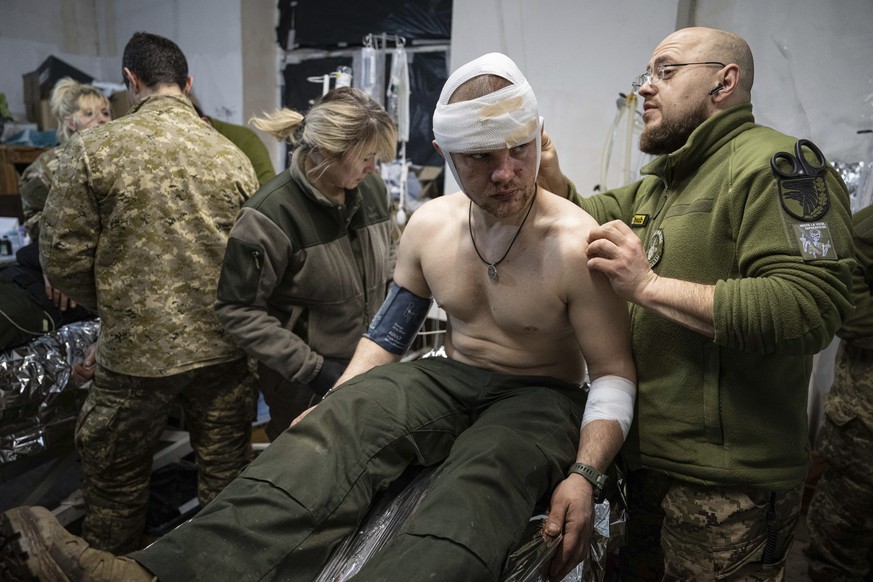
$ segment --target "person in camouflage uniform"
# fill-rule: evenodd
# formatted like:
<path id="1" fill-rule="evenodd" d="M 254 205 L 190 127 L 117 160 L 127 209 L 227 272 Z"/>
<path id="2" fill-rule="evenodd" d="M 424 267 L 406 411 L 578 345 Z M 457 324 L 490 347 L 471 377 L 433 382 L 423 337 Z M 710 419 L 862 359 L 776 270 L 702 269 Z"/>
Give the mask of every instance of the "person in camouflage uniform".
<path id="1" fill-rule="evenodd" d="M 22 210 L 25 220 L 24 225 L 27 233 L 31 240 L 36 241 L 39 235 L 39 223 L 51 185 L 53 177 L 57 171 L 58 157 L 64 146 L 57 146 L 42 153 L 23 171 L 18 186 L 22 204 Z"/>
<path id="2" fill-rule="evenodd" d="M 79 303 L 96 310 L 102 322 L 94 382 L 77 423 L 75 440 L 82 462 L 86 508 L 82 536 L 95 547 L 123 553 L 139 547 L 147 511 L 152 458 L 172 405 L 181 402 L 199 472 L 198 497 L 206 505 L 247 463 L 255 401 L 254 386 L 249 382 L 245 358 L 213 314 L 212 305 L 228 234 L 240 207 L 259 186 L 251 163 L 239 149 L 201 121 L 185 95 L 191 84 L 185 57 L 174 42 L 159 36 L 136 32 L 123 51 L 123 74 L 134 104 L 129 114 L 110 124 L 74 135 L 64 149 L 43 216 L 40 249 L 46 274 L 53 284 Z"/>
<path id="3" fill-rule="evenodd" d="M 797 139 L 756 123 L 752 113 L 753 57 L 746 41 L 731 32 L 695 27 L 673 32 L 654 49 L 646 70 L 633 84 L 644 102 L 640 150 L 658 157 L 642 168 L 642 179 L 596 196 L 580 197 L 558 170 L 553 151 L 543 151 L 544 186 L 554 192 L 570 196 L 604 226 L 589 237 L 589 265 L 606 273 L 617 292 L 630 303 L 635 361 L 639 374 L 636 416 L 620 455 L 626 464 L 629 509 L 626 544 L 620 549 L 619 562 L 622 580 L 780 580 L 801 512 L 801 498 L 809 463 L 807 396 L 813 356 L 831 342 L 835 332 L 852 313 L 852 242 L 848 191 L 836 171 L 821 156 L 815 161 Z M 784 178 L 775 171 L 777 152 L 801 152 L 819 171 L 800 177 Z"/>
<path id="4" fill-rule="evenodd" d="M 26 232 L 35 242 L 39 235 L 39 221 L 58 166 L 58 157 L 68 139 L 78 131 L 105 124 L 111 120 L 109 100 L 97 89 L 89 85 L 81 84 L 70 78 L 65 78 L 58 81 L 52 90 L 50 101 L 50 108 L 58 123 L 57 133 L 59 146 L 44 152 L 25 169 L 19 181 L 19 191 L 21 196 Z"/>
<path id="5" fill-rule="evenodd" d="M 73 321 L 94 316 L 58 290 L 52 288 L 41 272 L 38 256 L 39 223 L 53 179 L 58 167 L 59 156 L 64 146 L 72 135 L 79 131 L 105 124 L 111 120 L 109 100 L 95 87 L 80 83 L 68 77 L 58 81 L 53 88 L 50 100 L 50 108 L 58 123 L 56 134 L 60 145 L 44 152 L 25 169 L 19 181 L 18 187 L 22 203 L 22 212 L 25 218 L 25 229 L 32 242 L 19 252 L 17 259 L 21 268 L 29 269 L 36 279 L 43 278 L 42 289 L 38 290 L 37 301 L 43 302 L 43 293 L 47 299 L 57 323 Z"/>
<path id="6" fill-rule="evenodd" d="M 825 416 L 817 448 L 829 465 L 817 484 L 807 512 L 809 543 L 806 553 L 810 578 L 815 581 L 837 582 L 869 579 L 873 546 L 873 455 L 873 205 L 855 213 L 853 219 L 856 256 L 859 263 L 854 282 L 855 314 L 837 333 L 842 339 L 836 359 L 834 382 L 826 401 Z"/>

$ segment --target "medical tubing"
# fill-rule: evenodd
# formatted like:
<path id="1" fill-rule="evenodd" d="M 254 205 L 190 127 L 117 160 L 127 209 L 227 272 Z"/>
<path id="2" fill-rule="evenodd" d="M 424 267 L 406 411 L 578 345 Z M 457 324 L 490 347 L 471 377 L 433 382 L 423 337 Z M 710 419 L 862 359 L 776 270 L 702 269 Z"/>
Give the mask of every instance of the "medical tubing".
<path id="1" fill-rule="evenodd" d="M 615 116 L 607 136 L 603 149 L 601 161 L 600 184 L 600 190 L 604 191 L 608 189 L 608 172 L 613 144 L 623 115 L 623 108 L 620 101 L 619 101 Z"/>
<path id="2" fill-rule="evenodd" d="M 1 309 L 0 310 L 0 314 L 9 321 L 11 325 L 20 331 L 27 334 L 36 336 L 54 332 L 56 328 L 55 327 L 54 321 L 48 313 L 44 310 L 41 310 L 45 316 L 45 320 L 51 324 L 49 330 L 43 330 L 35 331 L 27 329 L 19 325 L 8 313 Z"/>
<path id="3" fill-rule="evenodd" d="M 627 115 L 627 126 L 626 131 L 624 175 L 625 179 L 623 185 L 628 184 L 633 180 L 632 169 L 632 159 L 633 137 L 635 121 L 636 103 L 636 94 L 631 91 L 625 99 L 624 108 Z"/>

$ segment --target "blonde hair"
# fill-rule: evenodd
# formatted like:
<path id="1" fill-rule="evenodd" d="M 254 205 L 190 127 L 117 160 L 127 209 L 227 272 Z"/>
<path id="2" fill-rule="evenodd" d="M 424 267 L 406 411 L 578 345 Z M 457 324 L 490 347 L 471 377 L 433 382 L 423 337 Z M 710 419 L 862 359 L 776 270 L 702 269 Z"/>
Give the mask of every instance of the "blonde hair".
<path id="1" fill-rule="evenodd" d="M 109 108 L 109 101 L 99 90 L 90 85 L 82 84 L 70 78 L 66 77 L 58 81 L 52 89 L 50 104 L 51 111 L 58 121 L 57 135 L 60 143 L 64 143 L 74 132 L 66 125 L 65 120 L 77 112 L 82 98 L 88 96 L 98 98 L 105 106 Z"/>
<path id="2" fill-rule="evenodd" d="M 374 147 L 379 158 L 383 160 L 392 160 L 396 152 L 397 130 L 388 113 L 362 90 L 348 87 L 343 87 L 330 91 L 314 103 L 305 116 L 291 109 L 283 109 L 251 119 L 250 123 L 256 128 L 269 133 L 279 140 L 287 140 L 294 146 L 318 153 L 319 162 L 309 174 L 321 173 L 334 163 L 341 163 L 345 157 L 357 155 L 365 148 Z"/>

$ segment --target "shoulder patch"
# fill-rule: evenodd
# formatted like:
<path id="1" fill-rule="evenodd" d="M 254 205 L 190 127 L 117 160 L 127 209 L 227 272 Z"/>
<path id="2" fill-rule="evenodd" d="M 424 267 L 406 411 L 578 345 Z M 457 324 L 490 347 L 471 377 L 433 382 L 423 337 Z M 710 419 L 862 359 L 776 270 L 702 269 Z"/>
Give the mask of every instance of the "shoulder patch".
<path id="1" fill-rule="evenodd" d="M 646 255 L 650 267 L 653 268 L 657 265 L 663 256 L 664 248 L 664 235 L 662 229 L 657 229 L 652 234 L 646 249 Z"/>
<path id="2" fill-rule="evenodd" d="M 774 174 L 778 179 L 778 188 L 781 204 L 786 213 L 798 220 L 809 222 L 820 220 L 829 211 L 830 199 L 826 181 L 826 160 L 818 147 L 809 140 L 801 139 L 796 142 L 794 153 L 780 151 L 773 154 L 770 163 Z M 806 155 L 807 150 L 812 156 L 812 160 Z"/>
<path id="3" fill-rule="evenodd" d="M 796 219 L 808 222 L 820 220 L 829 211 L 830 199 L 826 181 L 823 176 L 807 176 L 809 177 L 786 178 L 779 178 L 778 187 L 781 204 L 786 213 Z"/>
<path id="4" fill-rule="evenodd" d="M 809 223 L 795 224 L 794 229 L 797 241 L 800 247 L 801 253 L 804 260 L 827 259 L 831 259 L 835 260 L 838 258 L 834 248 L 828 226 L 826 222 Z"/>

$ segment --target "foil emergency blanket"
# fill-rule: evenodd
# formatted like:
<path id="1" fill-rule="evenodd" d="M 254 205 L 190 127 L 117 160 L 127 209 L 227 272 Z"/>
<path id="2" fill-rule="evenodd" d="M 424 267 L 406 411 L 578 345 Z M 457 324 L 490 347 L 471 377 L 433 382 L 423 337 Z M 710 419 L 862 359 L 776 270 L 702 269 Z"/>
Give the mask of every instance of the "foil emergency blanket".
<path id="1" fill-rule="evenodd" d="M 45 452 L 57 447 L 71 445 L 76 421 L 90 382 L 82 383 L 73 376 L 73 364 L 83 362 L 87 350 L 97 339 L 100 327 L 98 318 L 69 324 L 51 333 L 34 339 L 26 344 L 0 352 L 0 464 L 10 463 L 23 457 Z"/>
<path id="2" fill-rule="evenodd" d="M 334 553 L 317 578 L 315 582 L 344 582 L 356 574 L 368 559 L 382 548 L 400 529 L 406 520 L 412 515 L 439 471 L 439 467 L 422 468 L 411 479 L 406 475 L 388 489 L 374 505 L 356 532 L 345 540 Z M 626 502 L 621 492 L 623 483 L 618 487 L 613 489 L 612 502 L 608 499 L 595 505 L 595 525 L 589 545 L 589 556 L 566 576 L 562 582 L 604 582 L 608 551 L 613 551 L 623 538 L 627 515 Z M 546 519 L 546 515 L 538 515 L 531 518 L 521 542 L 508 558 L 500 582 L 547 582 L 549 564 L 559 545 L 560 537 L 547 542 L 540 533 Z"/>
<path id="3" fill-rule="evenodd" d="M 835 162 L 832 164 L 839 174 L 845 183 L 850 196 L 851 211 L 855 212 L 873 203 L 873 163 L 869 162 L 861 161 L 852 163 L 840 162 Z"/>

